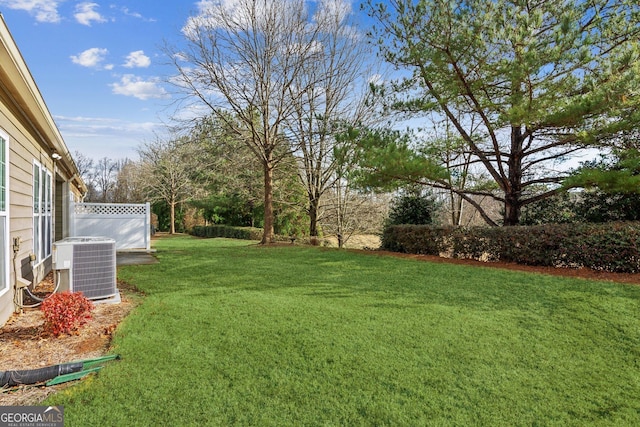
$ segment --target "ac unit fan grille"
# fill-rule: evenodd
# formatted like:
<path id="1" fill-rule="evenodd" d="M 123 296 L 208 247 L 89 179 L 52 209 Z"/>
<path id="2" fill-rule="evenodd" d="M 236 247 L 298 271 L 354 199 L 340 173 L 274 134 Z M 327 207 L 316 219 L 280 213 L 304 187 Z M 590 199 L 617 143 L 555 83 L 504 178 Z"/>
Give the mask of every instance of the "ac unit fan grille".
<path id="1" fill-rule="evenodd" d="M 117 293 L 115 272 L 115 247 L 113 243 L 87 243 L 89 244 L 74 245 L 73 250 L 73 260 L 72 287 L 75 292 L 79 291 L 83 292 L 84 296 L 90 299 L 95 298 L 103 298 L 115 295 Z"/>

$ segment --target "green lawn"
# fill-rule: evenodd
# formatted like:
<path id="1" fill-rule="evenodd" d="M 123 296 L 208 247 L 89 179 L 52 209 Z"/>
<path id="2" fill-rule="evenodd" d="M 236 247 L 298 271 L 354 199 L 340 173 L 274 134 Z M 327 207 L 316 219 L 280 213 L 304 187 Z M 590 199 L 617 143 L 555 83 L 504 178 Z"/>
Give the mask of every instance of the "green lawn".
<path id="1" fill-rule="evenodd" d="M 45 404 L 64 404 L 67 426 L 192 426 L 215 425 L 280 426 L 357 426 L 484 425 L 489 426 L 576 425 L 640 426 L 640 287 L 529 274 L 485 268 L 435 264 L 374 255 L 299 246 L 259 247 L 238 240 L 180 238 L 157 240 L 159 264 L 121 268 L 119 276 L 147 293 L 143 302 L 116 332 L 113 351 L 123 356 L 95 376 L 50 398 Z"/>

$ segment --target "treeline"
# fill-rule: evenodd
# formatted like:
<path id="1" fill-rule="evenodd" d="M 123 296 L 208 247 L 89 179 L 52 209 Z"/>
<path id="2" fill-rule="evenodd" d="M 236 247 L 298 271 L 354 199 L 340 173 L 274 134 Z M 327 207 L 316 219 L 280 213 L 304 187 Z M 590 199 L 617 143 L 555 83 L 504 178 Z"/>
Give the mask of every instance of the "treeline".
<path id="1" fill-rule="evenodd" d="M 576 215 L 557 207 L 536 218 L 559 195 L 597 187 L 604 195 L 639 193 L 640 87 L 637 10 L 630 2 L 592 1 L 546 1 L 531 9 L 526 2 L 475 2 L 466 9 L 453 2 L 401 0 L 387 5 L 369 1 L 362 4 L 375 26 L 362 29 L 345 3 L 320 2 L 311 10 L 305 0 L 260 2 L 258 15 L 255 0 L 244 0 L 230 7 L 221 3 L 193 21 L 179 46 L 165 47 L 177 73 L 169 79 L 183 96 L 184 114 L 198 113 L 180 132 L 140 146 L 140 160 L 120 169 L 124 180 L 132 176 L 136 184 L 107 186 L 108 169 L 98 161 L 93 179 L 97 199 L 136 197 L 140 194 L 166 208 L 170 232 L 175 231 L 185 205 L 198 210 L 205 222 L 263 227 L 262 243 L 270 243 L 275 234 L 335 234 L 342 244 L 353 233 L 379 229 L 386 200 L 376 195 L 407 188 L 433 191 L 452 226 L 464 226 L 478 220 L 489 226 L 513 226 L 530 222 L 557 222 Z M 610 154 L 610 158 L 572 171 L 565 163 L 591 150 Z"/>
<path id="2" fill-rule="evenodd" d="M 188 130 L 141 144 L 137 150 L 139 158 L 135 160 L 90 159 L 80 153 L 75 153 L 76 161 L 89 190 L 85 200 L 97 202 L 136 203 L 150 201 L 161 231 L 184 232 L 197 225 L 219 224 L 260 228 L 264 227 L 264 176 L 259 160 L 241 138 L 228 130 L 225 123 L 212 116 L 200 120 Z M 328 161 L 331 151 L 327 152 L 326 169 L 321 171 L 326 177 L 322 191 L 315 190 L 313 216 L 310 215 L 310 198 L 305 183 L 309 177 L 303 165 L 304 157 L 291 146 L 276 153 L 279 158 L 278 167 L 273 170 L 273 222 L 275 234 L 283 236 L 311 236 L 314 229 L 315 236 L 336 236 L 341 247 L 354 234 L 369 234 L 380 233 L 387 212 L 389 196 L 355 188 L 346 176 L 339 176 L 334 162 Z"/>

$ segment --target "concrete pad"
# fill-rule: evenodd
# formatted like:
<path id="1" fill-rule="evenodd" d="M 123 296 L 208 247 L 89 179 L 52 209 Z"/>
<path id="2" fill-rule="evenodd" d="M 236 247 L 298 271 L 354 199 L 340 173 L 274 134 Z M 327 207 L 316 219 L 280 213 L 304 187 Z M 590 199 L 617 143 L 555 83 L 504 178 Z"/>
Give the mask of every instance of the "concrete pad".
<path id="1" fill-rule="evenodd" d="M 126 251 L 122 252 L 116 252 L 116 262 L 118 266 L 123 265 L 133 265 L 154 264 L 159 262 L 151 253 L 145 252 L 141 252 Z"/>
<path id="2" fill-rule="evenodd" d="M 101 304 L 117 304 L 121 302 L 122 301 L 121 296 L 119 291 L 117 291 L 116 295 L 113 296 L 108 298 L 93 300 L 92 301 L 94 305 Z"/>

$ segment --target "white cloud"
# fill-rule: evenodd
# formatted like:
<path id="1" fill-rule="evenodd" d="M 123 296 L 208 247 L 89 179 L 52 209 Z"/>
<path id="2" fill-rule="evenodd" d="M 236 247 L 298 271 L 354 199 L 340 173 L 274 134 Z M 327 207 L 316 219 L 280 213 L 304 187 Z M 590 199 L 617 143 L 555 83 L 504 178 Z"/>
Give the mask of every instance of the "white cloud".
<path id="1" fill-rule="evenodd" d="M 143 19 L 143 17 L 140 13 L 136 12 L 132 12 L 128 7 L 122 7 L 121 10 L 125 15 L 141 19 Z"/>
<path id="2" fill-rule="evenodd" d="M 129 74 L 122 76 L 120 81 L 110 85 L 114 94 L 129 96 L 132 96 L 141 100 L 168 98 L 169 96 L 166 90 L 159 85 L 159 79 L 155 78 L 145 80 L 139 77 Z"/>
<path id="3" fill-rule="evenodd" d="M 102 23 L 107 21 L 95 9 L 100 6 L 96 3 L 84 2 L 76 5 L 75 9 L 76 13 L 75 12 L 74 16 L 79 23 L 83 25 L 90 26 L 92 22 Z"/>
<path id="4" fill-rule="evenodd" d="M 145 22 L 156 22 L 156 19 L 152 18 L 148 18 L 144 17 L 141 13 L 131 11 L 128 7 L 122 7 L 120 10 L 124 15 L 132 17 L 143 20 Z"/>
<path id="5" fill-rule="evenodd" d="M 160 126 L 160 123 L 150 122 L 138 122 L 134 123 L 125 121 L 117 118 L 77 116 L 72 117 L 68 116 L 55 116 L 55 120 L 59 125 L 62 131 L 66 131 L 65 133 L 76 136 L 84 136 L 88 135 L 101 136 L 113 133 L 124 133 L 148 134 Z"/>
<path id="6" fill-rule="evenodd" d="M 155 134 L 162 132 L 165 127 L 161 122 L 141 121 L 136 122 L 107 117 L 67 116 L 54 116 L 56 122 L 71 152 L 78 151 L 92 159 L 107 157 L 112 159 L 131 158 L 137 158 L 136 147 L 143 141 L 149 139 Z"/>
<path id="7" fill-rule="evenodd" d="M 127 68 L 145 68 L 150 66 L 151 62 L 149 57 L 144 54 L 144 51 L 141 50 L 137 51 L 133 51 L 127 56 L 125 64 L 122 65 Z"/>
<path id="8" fill-rule="evenodd" d="M 335 25 L 343 21 L 351 14 L 352 10 L 350 2 L 343 0 L 320 0 L 317 5 L 317 9 L 314 17 L 317 22 L 331 23 Z"/>
<path id="9" fill-rule="evenodd" d="M 285 0 L 269 0 L 263 4 L 258 5 L 255 10 L 252 7 L 252 3 L 246 0 L 202 0 L 196 3 L 198 10 L 198 14 L 189 18 L 181 31 L 189 37 L 194 35 L 197 28 L 202 27 L 215 28 L 219 26 L 221 22 L 227 21 L 239 26 L 247 26 L 255 19 L 259 20 L 264 18 L 266 11 L 263 7 L 269 8 L 276 2 L 286 4 Z M 255 16 L 251 15 L 255 12 Z"/>
<path id="10" fill-rule="evenodd" d="M 64 122 L 83 123 L 97 123 L 95 122 L 104 123 L 110 123 L 117 122 L 119 119 L 107 118 L 103 118 L 80 116 L 70 116 L 56 115 L 55 118 L 56 122 L 60 121 Z"/>
<path id="11" fill-rule="evenodd" d="M 178 122 L 191 122 L 208 115 L 211 113 L 211 107 L 202 103 L 200 103 L 194 100 L 192 103 L 185 105 L 181 105 L 181 107 L 175 111 L 171 118 L 175 119 Z"/>
<path id="12" fill-rule="evenodd" d="M 176 52 L 173 56 L 177 61 L 184 62 L 188 61 L 188 59 L 187 55 L 182 52 Z"/>
<path id="13" fill-rule="evenodd" d="M 0 0 L 0 6 L 4 6 L 10 9 L 27 11 L 31 15 L 35 17 L 38 22 L 58 23 L 61 19 L 58 13 L 58 6 L 61 1 L 55 0 Z"/>
<path id="14" fill-rule="evenodd" d="M 91 48 L 84 51 L 77 55 L 73 55 L 70 57 L 73 63 L 86 67 L 97 68 L 103 68 L 109 70 L 113 68 L 113 64 L 108 64 L 102 67 L 102 62 L 105 60 L 108 50 L 104 48 Z"/>

